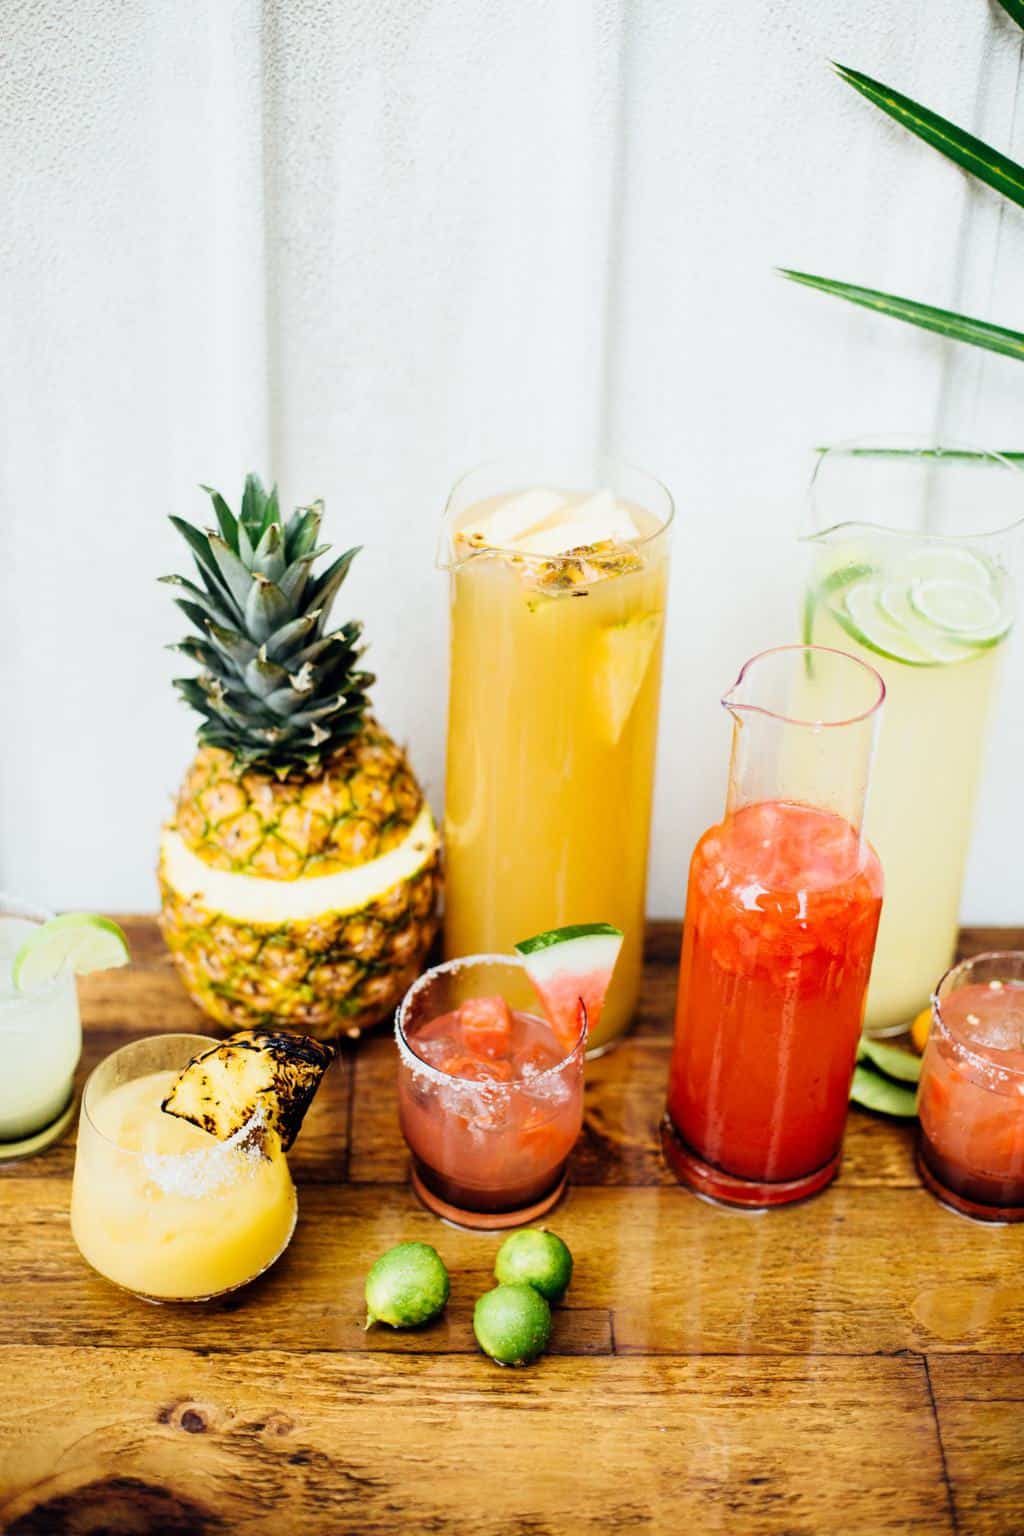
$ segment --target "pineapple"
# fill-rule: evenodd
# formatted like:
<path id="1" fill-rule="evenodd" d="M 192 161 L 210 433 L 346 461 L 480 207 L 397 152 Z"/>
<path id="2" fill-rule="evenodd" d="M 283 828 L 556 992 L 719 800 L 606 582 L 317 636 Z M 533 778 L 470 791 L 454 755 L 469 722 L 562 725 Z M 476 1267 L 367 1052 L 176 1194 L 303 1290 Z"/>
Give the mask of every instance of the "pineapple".
<path id="1" fill-rule="evenodd" d="M 229 1029 L 282 1026 L 326 1038 L 357 1036 L 389 1014 L 419 971 L 436 931 L 440 871 L 438 830 L 404 753 L 369 713 L 367 692 L 375 678 L 359 668 L 361 624 L 351 620 L 329 631 L 329 613 L 358 549 L 348 549 L 317 575 L 312 568 L 329 546 L 316 544 L 324 508 L 319 502 L 281 518 L 276 488 L 268 494 L 256 475 L 248 475 L 239 517 L 208 487 L 219 529 L 203 532 L 179 518 L 170 519 L 191 547 L 201 584 L 169 575 L 195 632 L 174 648 L 199 665 L 198 675 L 175 680 L 180 694 L 202 717 L 198 752 L 182 783 L 173 821 L 164 828 L 160 852 L 161 928 L 191 997 L 208 1015 Z"/>
<path id="2" fill-rule="evenodd" d="M 263 1030 L 241 1031 L 193 1058 L 178 1075 L 161 1105 L 163 1112 L 191 1122 L 218 1139 L 227 1140 L 242 1133 L 258 1114 L 264 1124 L 276 1133 L 283 1151 L 289 1150 L 335 1051 L 332 1047 L 298 1034 Z"/>

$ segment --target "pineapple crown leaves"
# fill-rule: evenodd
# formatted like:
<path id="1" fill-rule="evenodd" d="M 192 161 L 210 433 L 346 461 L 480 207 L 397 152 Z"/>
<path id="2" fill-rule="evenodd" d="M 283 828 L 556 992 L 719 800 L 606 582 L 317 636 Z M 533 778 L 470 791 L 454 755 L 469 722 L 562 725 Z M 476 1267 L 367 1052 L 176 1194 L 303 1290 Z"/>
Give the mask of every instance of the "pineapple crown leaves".
<path id="1" fill-rule="evenodd" d="M 199 665 L 198 675 L 174 680 L 181 697 L 204 718 L 197 734 L 201 742 L 228 750 L 242 766 L 264 768 L 283 777 L 294 769 L 317 772 L 326 757 L 361 728 L 374 675 L 360 669 L 362 624 L 351 620 L 329 631 L 329 615 L 359 547 L 346 550 L 317 575 L 312 567 L 330 548 L 317 543 L 324 507 L 319 501 L 282 518 L 276 486 L 268 493 L 256 474 L 247 475 L 239 516 L 234 516 L 220 492 L 203 485 L 212 503 L 217 526 L 203 531 L 178 516 L 169 518 L 192 552 L 200 584 L 175 574 L 160 579 L 176 588 L 176 603 L 196 631 L 170 647 Z"/>

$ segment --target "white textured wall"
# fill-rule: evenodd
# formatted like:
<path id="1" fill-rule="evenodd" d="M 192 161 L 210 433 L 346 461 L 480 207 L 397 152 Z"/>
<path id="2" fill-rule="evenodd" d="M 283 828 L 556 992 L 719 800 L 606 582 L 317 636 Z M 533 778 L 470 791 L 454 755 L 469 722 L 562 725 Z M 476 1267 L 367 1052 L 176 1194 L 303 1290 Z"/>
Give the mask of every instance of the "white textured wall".
<path id="1" fill-rule="evenodd" d="M 748 652 L 795 635 L 793 543 L 813 443 L 875 430 L 935 431 L 1024 447 L 1024 369 L 965 352 L 780 283 L 773 264 L 801 266 L 1024 324 L 1022 217 L 898 131 L 829 74 L 829 55 L 864 69 L 1024 154 L 1024 112 L 1015 117 L 1021 38 L 992 0 L 865 0 L 851 8 L 794 0 L 702 5 L 675 0 L 217 0 L 13 0 L 0 23 L 0 358 L 0 883 L 54 904 L 151 907 L 155 830 L 190 751 L 191 721 L 168 687 L 175 661 L 160 648 L 181 629 L 157 575 L 182 559 L 165 514 L 205 515 L 196 481 L 218 483 L 234 503 L 247 466 L 275 472 L 289 501 L 326 495 L 331 536 L 367 544 L 346 590 L 353 610 L 366 617 L 383 720 L 408 742 L 438 804 L 444 752 L 445 592 L 432 563 L 435 526 L 449 481 L 466 465 L 524 442 L 603 439 L 667 480 L 680 509 L 664 702 L 651 910 L 678 912 L 691 842 L 721 805 L 727 733 L 713 701 Z M 965 908 L 968 920 L 1022 920 L 1024 865 L 1006 854 L 1016 824 L 1024 725 L 1024 643 L 1015 641 L 984 794 Z"/>

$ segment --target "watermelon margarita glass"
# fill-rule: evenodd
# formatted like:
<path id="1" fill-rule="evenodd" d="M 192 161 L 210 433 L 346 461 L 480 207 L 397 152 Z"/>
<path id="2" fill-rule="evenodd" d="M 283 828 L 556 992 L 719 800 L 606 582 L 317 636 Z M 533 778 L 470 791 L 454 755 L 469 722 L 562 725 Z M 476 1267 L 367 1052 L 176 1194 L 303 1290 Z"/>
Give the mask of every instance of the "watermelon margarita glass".
<path id="1" fill-rule="evenodd" d="M 922 1065 L 918 1101 L 920 1128 L 918 1166 L 925 1184 L 942 1202 L 975 1219 L 1002 1222 L 1024 1221 L 1024 952 L 982 954 L 953 967 L 940 982 L 932 1000 L 932 1025 Z"/>
<path id="2" fill-rule="evenodd" d="M 409 990 L 396 1016 L 396 1037 L 399 1053 L 398 1092 L 400 1124 L 412 1157 L 412 1186 L 432 1212 L 469 1229 L 497 1230 L 537 1219 L 554 1205 L 565 1187 L 567 1163 L 582 1126 L 584 1061 L 589 1023 L 598 1020 L 623 934 L 602 924 L 542 935 L 522 945 L 514 956 L 475 956 L 449 961 L 425 973 Z"/>
<path id="3" fill-rule="evenodd" d="M 581 1023 L 568 1052 L 547 1022 L 539 1017 L 521 961 L 495 956 L 451 961 L 425 974 L 408 992 L 399 1012 L 396 1030 L 399 1052 L 398 1096 L 401 1127 L 412 1156 L 412 1180 L 415 1191 L 430 1210 L 467 1227 L 498 1228 L 534 1219 L 553 1205 L 564 1187 L 566 1164 L 582 1124 L 585 1026 Z"/>

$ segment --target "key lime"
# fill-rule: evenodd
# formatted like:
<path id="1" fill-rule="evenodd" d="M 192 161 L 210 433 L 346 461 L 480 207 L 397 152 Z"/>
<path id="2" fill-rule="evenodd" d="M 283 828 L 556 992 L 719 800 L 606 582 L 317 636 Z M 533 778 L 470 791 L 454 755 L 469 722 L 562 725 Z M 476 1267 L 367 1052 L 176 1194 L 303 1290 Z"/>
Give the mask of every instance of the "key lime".
<path id="1" fill-rule="evenodd" d="M 442 1312 L 449 1298 L 450 1284 L 448 1272 L 437 1251 L 431 1246 L 421 1242 L 404 1242 L 395 1246 L 378 1258 L 368 1273 L 365 1285 L 367 1312 L 366 1329 L 378 1321 L 395 1328 L 415 1327 L 428 1322 Z"/>
<path id="2" fill-rule="evenodd" d="M 473 1325 L 477 1341 L 483 1351 L 497 1363 L 510 1366 L 521 1366 L 533 1362 L 545 1351 L 549 1340 L 551 1321 L 549 1305 L 543 1296 L 529 1284 L 500 1284 L 478 1300 L 475 1307 Z"/>
<path id="3" fill-rule="evenodd" d="M 52 984 L 63 970 L 68 969 L 78 975 L 125 965 L 130 959 L 126 937 L 117 924 L 107 918 L 93 914 L 69 913 L 54 918 L 38 927 L 16 954 L 12 969 L 14 986 L 21 992 L 41 991 Z"/>
<path id="4" fill-rule="evenodd" d="M 573 1259 L 568 1246 L 555 1234 L 543 1229 L 525 1229 L 510 1235 L 502 1244 L 497 1254 L 494 1271 L 495 1277 L 501 1284 L 525 1284 L 533 1286 L 551 1305 L 560 1301 L 568 1288 L 573 1273 Z"/>

